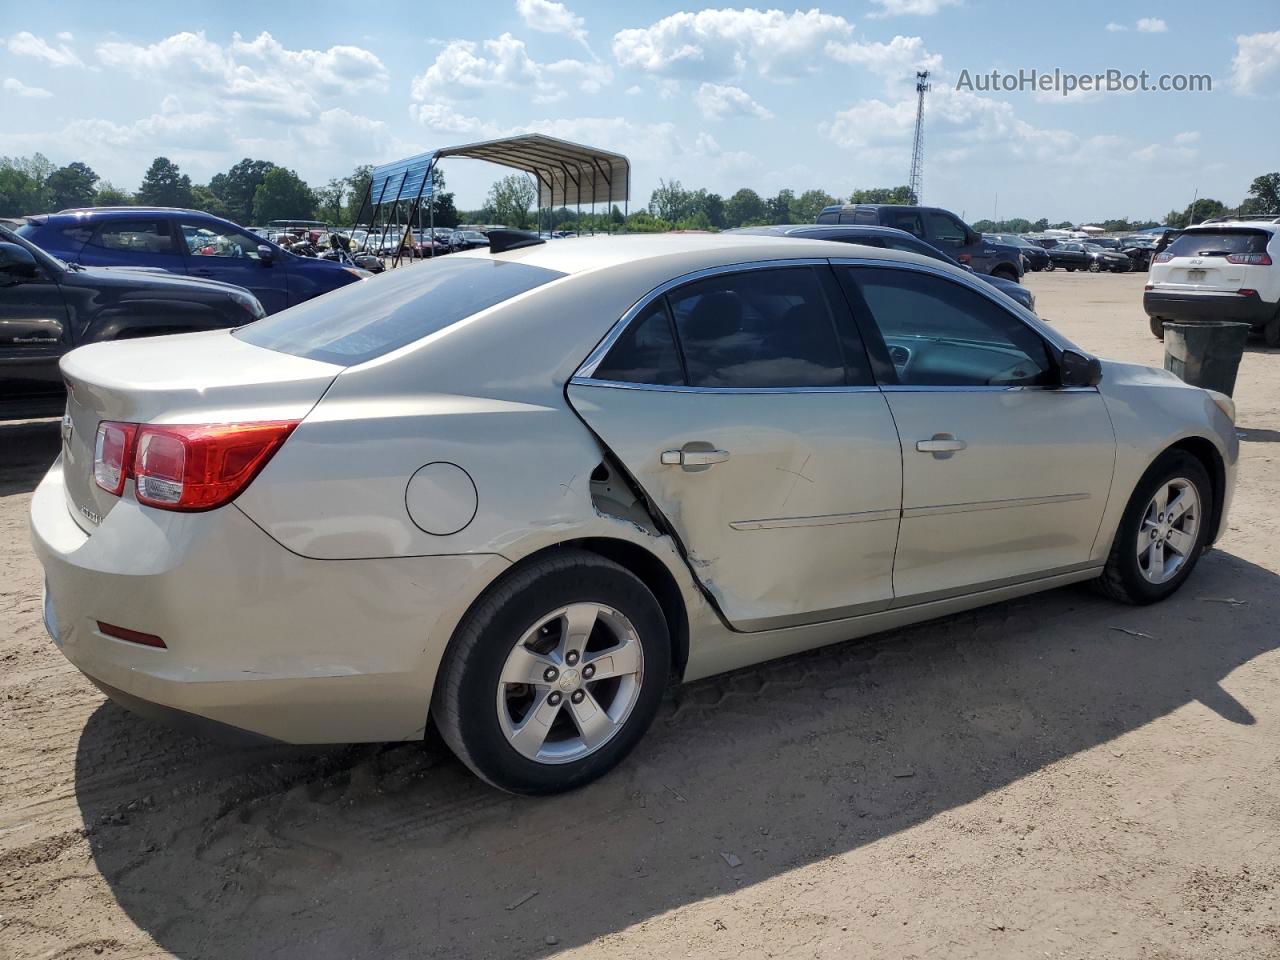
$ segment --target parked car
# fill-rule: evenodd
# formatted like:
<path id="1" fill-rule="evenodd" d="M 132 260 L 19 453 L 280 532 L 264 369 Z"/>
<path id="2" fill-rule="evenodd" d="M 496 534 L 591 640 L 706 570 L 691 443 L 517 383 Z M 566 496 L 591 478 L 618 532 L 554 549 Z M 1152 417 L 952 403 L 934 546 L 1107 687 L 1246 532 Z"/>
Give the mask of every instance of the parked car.
<path id="1" fill-rule="evenodd" d="M 1254 330 L 1262 333 L 1268 346 L 1280 345 L 1280 216 L 1219 218 L 1183 230 L 1152 261 L 1143 301 L 1153 334 L 1163 340 L 1163 321 L 1230 320 L 1249 323 Z"/>
<path id="2" fill-rule="evenodd" d="M 1043 270 L 1049 265 L 1049 258 L 1044 247 L 1016 235 L 1010 234 L 984 234 L 983 238 L 992 242 L 1014 247 L 1019 251 L 1026 261 L 1026 269 L 1036 272 Z"/>
<path id="3" fill-rule="evenodd" d="M 1051 271 L 1058 267 L 1062 267 L 1069 272 L 1088 269 L 1092 261 L 1090 255 L 1084 248 L 1083 244 L 1072 241 L 1061 241 L 1054 244 L 1048 251 L 1050 263 L 1047 269 Z"/>
<path id="4" fill-rule="evenodd" d="M 55 258 L 12 231 L 0 226 L 0 420 L 60 414 L 65 403 L 64 385 L 58 369 L 59 358 L 77 346 L 101 341 L 239 326 L 264 316 L 262 305 L 246 290 L 229 284 L 150 271 L 115 268 L 87 268 Z"/>
<path id="5" fill-rule="evenodd" d="M 491 246 L 389 273 L 230 332 L 86 346 L 61 362 L 72 389 L 63 453 L 32 495 L 31 538 L 46 576 L 45 621 L 61 652 L 111 697 L 132 708 L 218 731 L 301 743 L 421 739 L 429 716 L 461 761 L 493 785 L 520 793 L 547 793 L 582 786 L 617 764 L 645 732 L 668 684 L 1078 581 L 1094 580 L 1117 600 L 1151 604 L 1177 591 L 1224 524 L 1240 454 L 1229 398 L 1185 384 L 1163 370 L 1097 360 L 963 270 L 886 249 L 871 263 L 837 265 L 850 248 L 816 240 L 738 235 L 621 236 L 563 244 L 507 234 Z"/>
<path id="6" fill-rule="evenodd" d="M 489 246 L 489 239 L 482 233 L 471 230 L 456 230 L 452 236 L 452 244 L 455 250 L 477 249 Z"/>
<path id="7" fill-rule="evenodd" d="M 1090 258 L 1088 268 L 1089 272 L 1129 272 L 1132 268 L 1132 261 L 1122 252 L 1105 247 L 1093 242 L 1086 242 L 1081 245 Z"/>
<path id="8" fill-rule="evenodd" d="M 54 256 L 84 266 L 119 266 L 159 268 L 171 273 L 224 281 L 250 290 L 270 315 L 369 275 L 359 268 L 321 259 L 297 255 L 226 220 L 195 211 L 160 207 L 102 207 L 64 210 L 57 213 L 28 216 L 16 232 Z"/>
<path id="9" fill-rule="evenodd" d="M 1120 238 L 1120 250 L 1130 259 L 1134 270 L 1147 270 L 1156 251 L 1156 241 L 1148 236 Z"/>
<path id="10" fill-rule="evenodd" d="M 1117 238 L 1109 237 L 1095 237 L 1086 241 L 1106 250 L 1117 251 L 1121 251 L 1121 243 Z"/>
<path id="11" fill-rule="evenodd" d="M 988 242 L 955 214 L 941 208 L 882 204 L 845 204 L 825 207 L 816 220 L 820 224 L 843 224 L 888 226 L 903 230 L 923 240 L 979 273 L 1000 276 L 1013 281 L 1020 281 L 1024 271 L 1021 255 L 1016 247 Z"/>
<path id="12" fill-rule="evenodd" d="M 945 253 L 904 231 L 889 227 L 871 226 L 797 224 L 793 225 L 773 225 L 733 229 L 725 232 L 733 234 L 755 234 L 827 240 L 885 249 L 900 250 L 925 256 L 971 272 L 971 268 L 956 261 Z M 1035 296 L 1030 290 L 1018 283 L 1001 277 L 974 273 L 989 284 L 1029 310 L 1035 311 Z"/>

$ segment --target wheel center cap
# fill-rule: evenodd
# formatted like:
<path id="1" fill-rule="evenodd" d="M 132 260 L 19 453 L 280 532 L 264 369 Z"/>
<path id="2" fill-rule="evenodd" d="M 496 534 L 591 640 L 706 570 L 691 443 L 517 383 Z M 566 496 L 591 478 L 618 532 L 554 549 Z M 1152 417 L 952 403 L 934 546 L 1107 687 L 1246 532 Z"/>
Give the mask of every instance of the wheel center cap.
<path id="1" fill-rule="evenodd" d="M 577 689 L 580 685 L 580 675 L 577 669 L 570 668 L 561 673 L 558 682 L 560 689 L 566 691 L 572 691 Z"/>

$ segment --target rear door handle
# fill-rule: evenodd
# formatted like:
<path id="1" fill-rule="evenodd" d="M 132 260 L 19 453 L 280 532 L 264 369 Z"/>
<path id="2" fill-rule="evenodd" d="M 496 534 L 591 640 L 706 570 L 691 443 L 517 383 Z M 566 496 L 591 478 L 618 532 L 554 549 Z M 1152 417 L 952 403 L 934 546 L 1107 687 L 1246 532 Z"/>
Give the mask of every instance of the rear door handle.
<path id="1" fill-rule="evenodd" d="M 944 457 L 956 452 L 966 449 L 967 445 L 964 441 L 955 438 L 949 434 L 936 434 L 932 439 L 917 441 L 916 446 L 917 451 L 934 454 L 936 458 L 939 454 Z"/>
<path id="2" fill-rule="evenodd" d="M 704 450 L 675 449 L 663 451 L 660 456 L 660 462 L 664 465 L 676 465 L 685 467 L 700 466 L 709 466 L 727 461 L 730 457 L 730 452 L 718 449 Z"/>

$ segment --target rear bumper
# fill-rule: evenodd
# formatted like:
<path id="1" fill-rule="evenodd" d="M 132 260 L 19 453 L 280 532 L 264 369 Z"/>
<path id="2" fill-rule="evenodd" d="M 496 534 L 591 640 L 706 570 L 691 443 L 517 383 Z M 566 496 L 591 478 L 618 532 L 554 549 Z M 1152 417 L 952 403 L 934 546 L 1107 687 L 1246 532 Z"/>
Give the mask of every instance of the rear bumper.
<path id="1" fill-rule="evenodd" d="M 124 707 L 223 736 L 249 735 L 292 743 L 326 743 L 417 739 L 423 735 L 436 670 L 454 628 L 473 598 L 508 562 L 491 554 L 346 561 L 308 560 L 281 547 L 234 506 L 193 515 L 142 508 L 126 495 L 89 536 L 68 513 L 60 460 L 35 491 L 30 511 L 33 546 L 46 574 L 45 621 L 49 634 L 66 658 Z M 157 635 L 168 645 L 161 650 L 116 639 L 100 631 L 99 622 Z"/>
<path id="2" fill-rule="evenodd" d="M 1265 326 L 1277 313 L 1277 305 L 1262 300 L 1256 293 L 1250 296 L 1215 293 L 1195 293 L 1187 291 L 1169 291 L 1156 289 L 1144 291 L 1143 306 L 1148 316 L 1174 321 L 1198 321 L 1223 320 L 1248 323 L 1255 328 Z"/>

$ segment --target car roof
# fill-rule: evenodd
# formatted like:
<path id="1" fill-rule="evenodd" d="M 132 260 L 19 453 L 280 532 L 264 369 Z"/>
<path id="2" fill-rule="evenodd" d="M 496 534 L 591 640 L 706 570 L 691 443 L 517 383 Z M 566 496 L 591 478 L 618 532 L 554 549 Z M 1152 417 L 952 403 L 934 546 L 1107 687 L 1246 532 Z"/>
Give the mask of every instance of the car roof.
<path id="1" fill-rule="evenodd" d="M 79 218 L 92 217 L 115 218 L 126 218 L 138 216 L 155 216 L 165 214 L 194 214 L 222 222 L 230 222 L 204 211 L 185 208 L 154 206 L 116 206 L 114 207 L 99 207 L 67 208 L 47 216 L 54 217 L 66 216 Z"/>
<path id="2" fill-rule="evenodd" d="M 1224 228 L 1256 228 L 1273 233 L 1280 232 L 1280 217 L 1274 220 L 1258 219 L 1244 219 L 1224 218 L 1205 221 L 1182 229 L 1189 231 L 1193 231 L 1205 229 L 1210 230 Z"/>
<path id="3" fill-rule="evenodd" d="M 683 259 L 676 269 L 681 273 L 693 272 L 705 266 L 776 259 L 780 260 L 846 258 L 850 256 L 847 243 L 774 234 L 716 233 L 667 233 L 663 234 L 636 234 L 574 238 L 553 243 L 543 243 L 495 254 L 485 250 L 465 251 L 452 256 L 486 258 L 523 263 L 567 274 L 580 273 L 662 258 Z M 895 260 L 937 268 L 940 261 L 923 255 L 887 249 L 869 248 L 867 255 L 875 259 Z"/>

